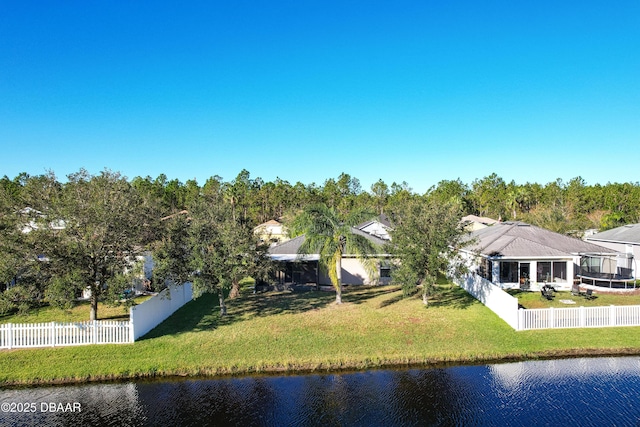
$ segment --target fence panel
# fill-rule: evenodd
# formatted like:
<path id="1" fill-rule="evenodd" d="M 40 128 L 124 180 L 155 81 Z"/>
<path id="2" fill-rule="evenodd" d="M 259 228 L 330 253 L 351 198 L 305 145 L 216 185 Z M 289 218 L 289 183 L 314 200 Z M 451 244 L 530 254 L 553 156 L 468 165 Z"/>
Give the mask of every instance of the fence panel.
<path id="1" fill-rule="evenodd" d="M 55 322 L 28 324 L 6 324 L 0 325 L 0 348 L 26 348 L 67 346 L 97 344 L 116 344 L 132 342 L 131 335 L 131 326 L 129 321 L 90 321 L 88 322 L 60 323 Z"/>
<path id="2" fill-rule="evenodd" d="M 607 306 L 603 307 L 550 308 L 546 309 L 519 309 L 519 330 L 559 328 L 601 327 L 624 326 L 640 326 L 640 306 Z"/>
<path id="3" fill-rule="evenodd" d="M 501 289 L 489 281 L 479 276 L 470 274 L 462 277 L 455 278 L 454 282 L 490 309 L 514 329 L 518 330 L 518 300 Z"/>
<path id="4" fill-rule="evenodd" d="M 180 286 L 173 286 L 164 290 L 157 295 L 130 309 L 130 318 L 133 324 L 134 331 L 131 339 L 136 340 L 149 332 L 165 320 L 178 309 L 193 299 L 193 294 L 192 285 L 189 281 Z"/>

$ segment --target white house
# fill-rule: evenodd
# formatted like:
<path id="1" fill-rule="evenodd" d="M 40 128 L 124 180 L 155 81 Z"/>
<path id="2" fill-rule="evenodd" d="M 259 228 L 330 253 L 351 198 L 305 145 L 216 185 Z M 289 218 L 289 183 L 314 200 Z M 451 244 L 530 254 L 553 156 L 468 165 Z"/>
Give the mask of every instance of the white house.
<path id="1" fill-rule="evenodd" d="M 536 290 L 545 284 L 551 284 L 556 288 L 568 290 L 576 283 L 582 282 L 599 286 L 618 287 L 625 287 L 629 275 L 618 267 L 621 258 L 628 259 L 625 255 L 604 247 L 517 221 L 509 221 L 495 224 L 472 232 L 470 244 L 460 250 L 473 271 L 502 288 L 527 288 Z"/>
<path id="2" fill-rule="evenodd" d="M 299 250 L 305 239 L 303 235 L 272 246 L 269 250 L 269 254 L 272 259 L 283 263 L 283 268 L 275 278 L 278 283 L 328 285 L 332 285 L 329 276 L 319 268 L 319 254 L 299 254 Z M 369 275 L 360 260 L 352 254 L 344 254 L 342 260 L 342 284 L 347 285 L 353 285 L 374 284 L 374 278 Z M 362 235 L 381 248 L 388 242 L 389 238 L 387 226 L 377 221 L 371 221 L 351 228 L 352 233 Z M 378 259 L 378 284 L 386 284 L 390 282 L 390 267 L 387 254 L 370 254 Z M 378 235 L 387 236 L 383 238 Z"/>

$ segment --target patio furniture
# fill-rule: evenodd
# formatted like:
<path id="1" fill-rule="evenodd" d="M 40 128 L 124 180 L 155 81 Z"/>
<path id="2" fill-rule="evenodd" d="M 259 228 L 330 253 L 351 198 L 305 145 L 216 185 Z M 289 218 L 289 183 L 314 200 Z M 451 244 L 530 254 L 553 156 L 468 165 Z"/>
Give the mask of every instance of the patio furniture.
<path id="1" fill-rule="evenodd" d="M 551 290 L 548 290 L 543 287 L 540 291 L 541 293 L 542 298 L 544 298 L 550 301 L 553 299 L 553 294 Z"/>
<path id="2" fill-rule="evenodd" d="M 593 290 L 591 289 L 587 289 L 586 293 L 584 295 L 585 299 L 590 300 L 597 298 L 597 296 L 595 295 L 593 295 Z"/>
<path id="3" fill-rule="evenodd" d="M 577 284 L 575 284 L 572 286 L 571 295 L 576 296 L 585 296 L 586 294 L 580 290 L 579 285 Z"/>

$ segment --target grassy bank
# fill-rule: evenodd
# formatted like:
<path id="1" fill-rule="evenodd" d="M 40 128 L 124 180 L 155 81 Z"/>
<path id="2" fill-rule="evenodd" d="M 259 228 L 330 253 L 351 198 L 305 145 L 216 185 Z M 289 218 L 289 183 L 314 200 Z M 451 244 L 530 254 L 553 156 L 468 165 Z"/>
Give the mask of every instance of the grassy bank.
<path id="1" fill-rule="evenodd" d="M 401 299 L 401 291 L 391 287 L 350 289 L 345 292 L 343 305 L 334 305 L 334 294 L 325 292 L 248 294 L 229 302 L 229 316 L 220 319 L 214 296 L 205 295 L 189 303 L 136 344 L 0 351 L 0 384 L 69 382 L 171 375 L 219 375 L 261 372 L 318 371 L 413 365 L 427 365 L 445 362 L 465 363 L 575 355 L 611 354 L 640 354 L 640 327 L 625 328 L 573 329 L 516 332 L 481 304 L 457 287 L 444 284 L 428 309 L 424 307 L 419 298 Z"/>

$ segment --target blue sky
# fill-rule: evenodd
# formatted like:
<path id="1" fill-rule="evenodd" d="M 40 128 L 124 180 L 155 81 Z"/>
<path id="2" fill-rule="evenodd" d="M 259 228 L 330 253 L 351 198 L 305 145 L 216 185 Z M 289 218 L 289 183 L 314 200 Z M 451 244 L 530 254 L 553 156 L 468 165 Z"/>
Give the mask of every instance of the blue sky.
<path id="1" fill-rule="evenodd" d="M 200 184 L 214 174 L 230 181 L 244 168 L 255 178 L 319 184 L 344 172 L 360 179 L 364 190 L 380 178 L 388 183 L 405 181 L 419 193 L 442 180 L 460 178 L 466 184 L 495 172 L 507 181 L 544 183 L 581 176 L 589 183 L 639 182 L 638 153 L 640 146 L 640 1 L 522 2 L 344 1 L 124 2 L 111 1 L 3 2 L 0 6 L 0 175 L 14 176 L 23 171 L 36 175 L 52 169 L 60 178 L 83 167 L 96 174 L 106 167 L 130 177 L 165 174 L 171 179 L 197 179 Z"/>

